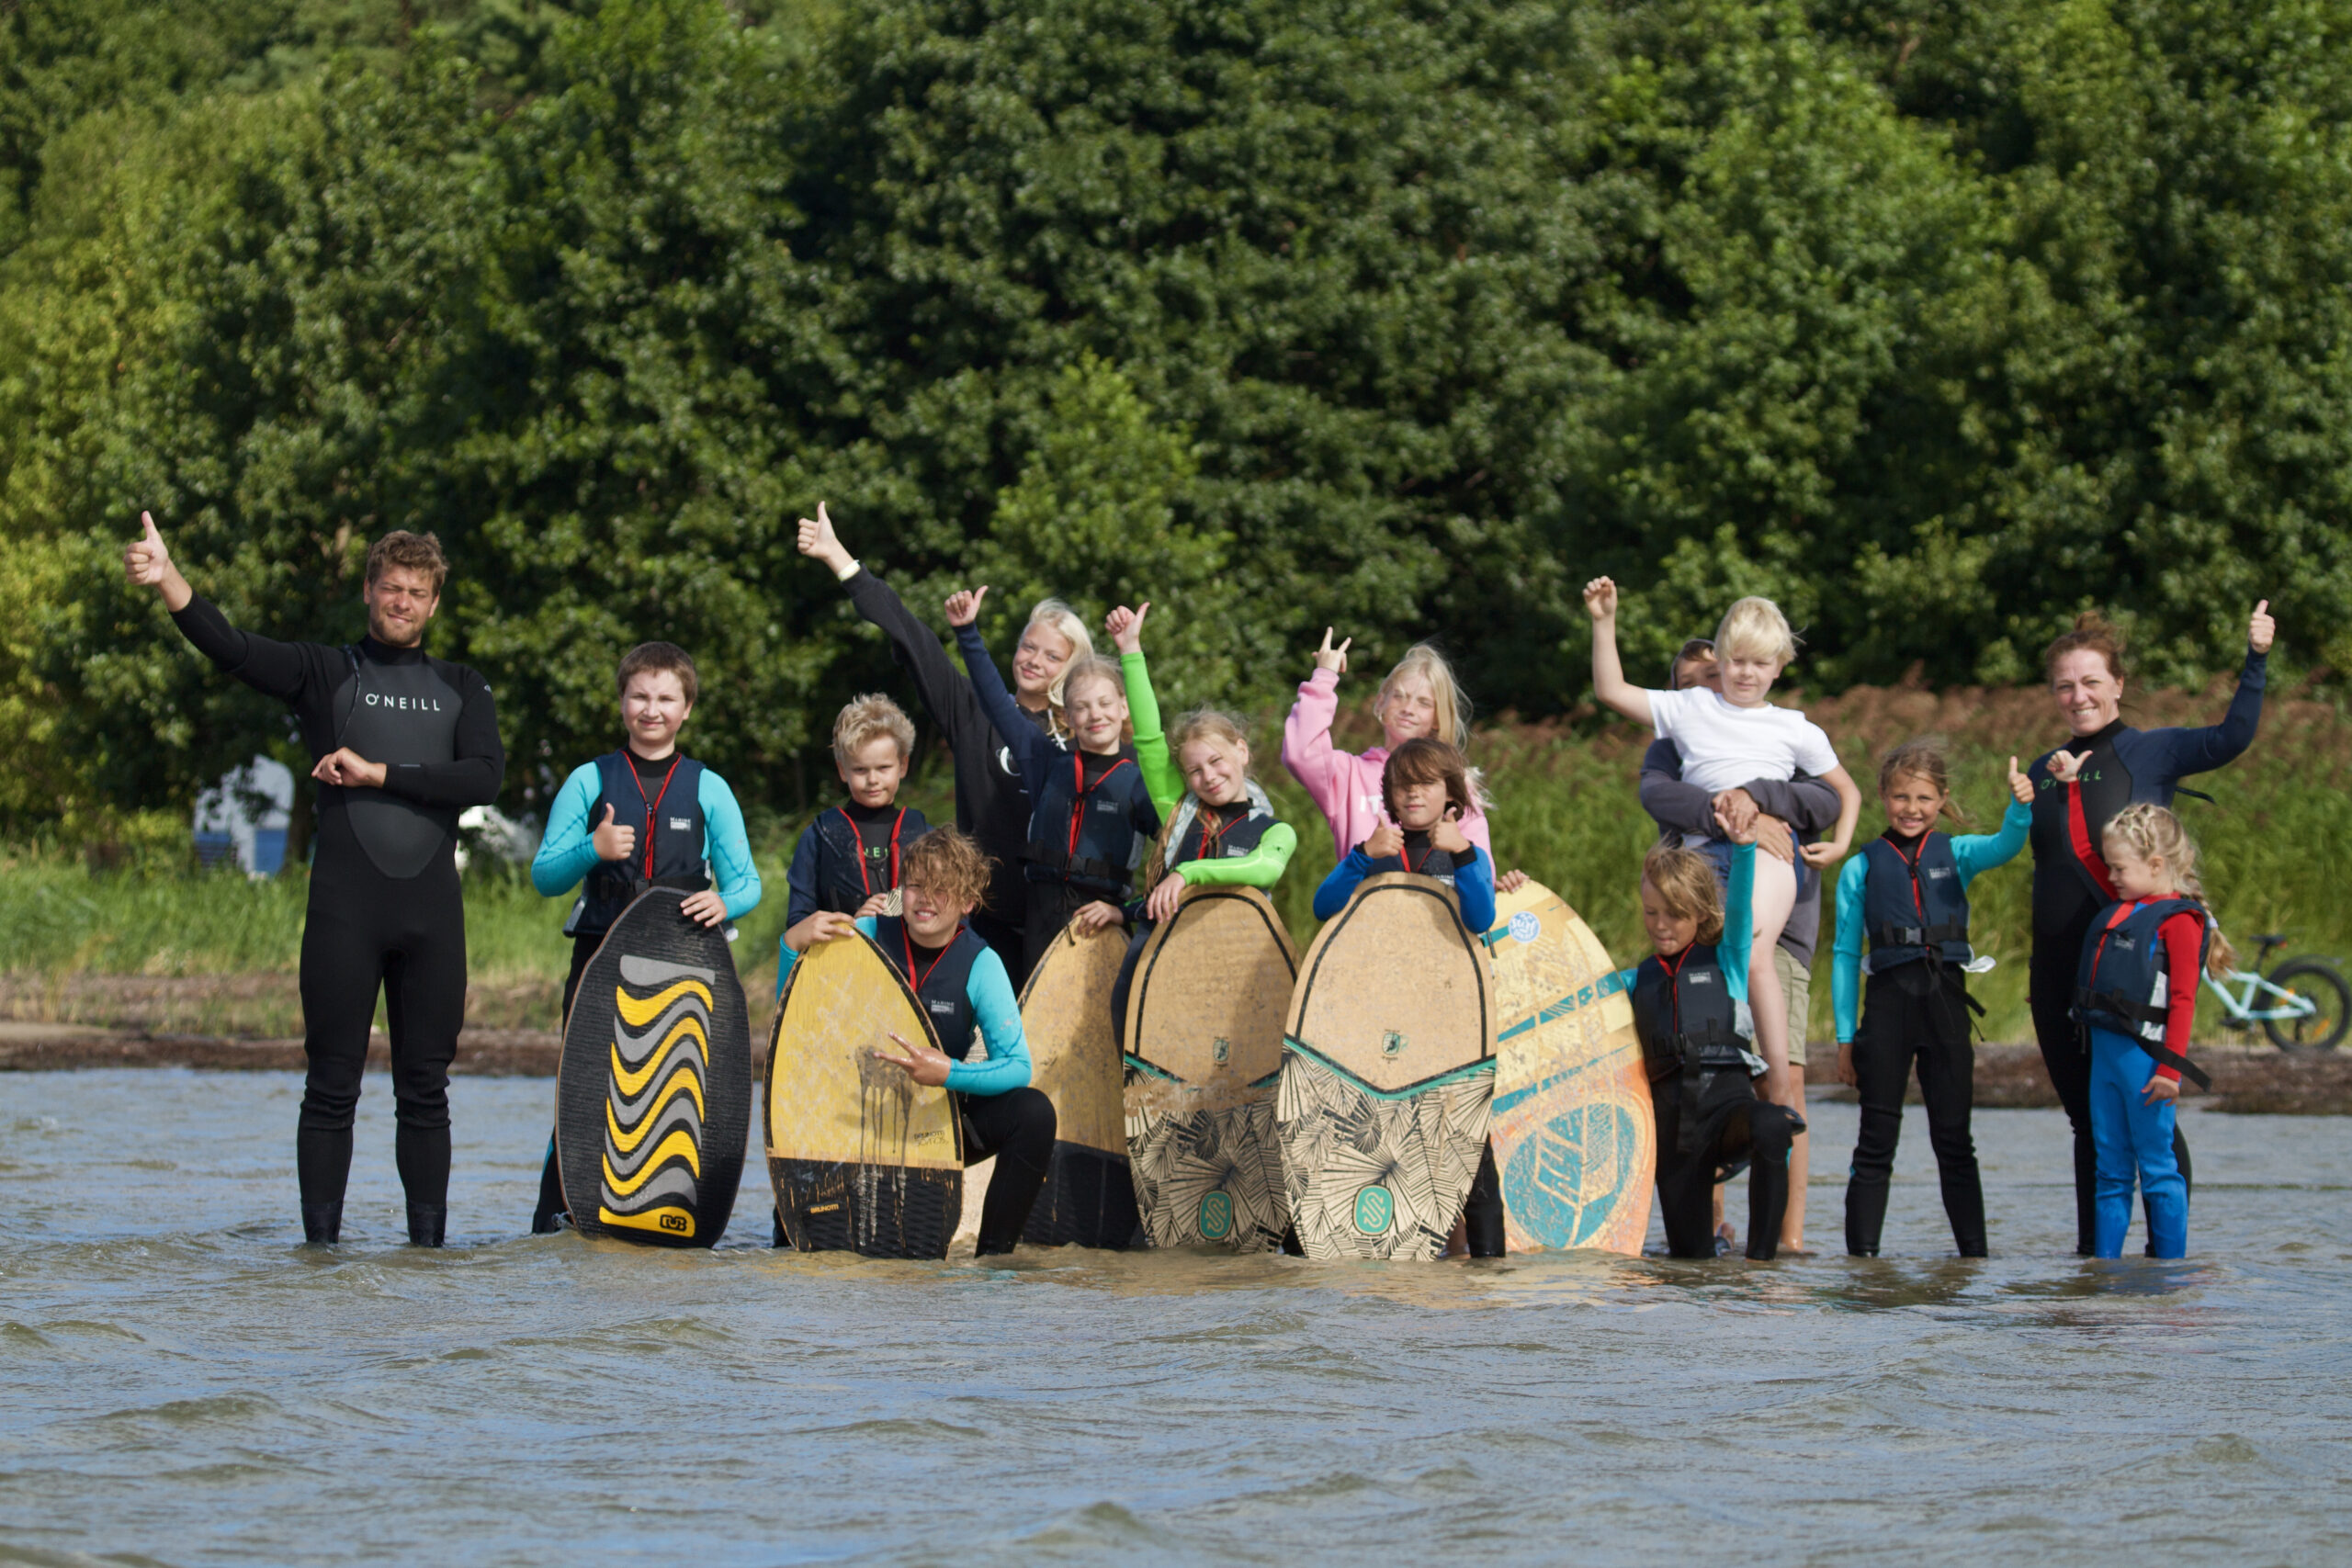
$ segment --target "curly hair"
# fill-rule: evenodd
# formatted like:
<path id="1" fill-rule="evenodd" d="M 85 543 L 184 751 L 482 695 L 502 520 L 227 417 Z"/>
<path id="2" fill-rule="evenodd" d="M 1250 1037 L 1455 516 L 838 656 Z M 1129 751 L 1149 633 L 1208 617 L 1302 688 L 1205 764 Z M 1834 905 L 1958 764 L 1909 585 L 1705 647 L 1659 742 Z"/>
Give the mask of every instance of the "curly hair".
<path id="1" fill-rule="evenodd" d="M 899 876 L 900 886 L 920 885 L 954 903 L 981 907 L 994 863 L 972 838 L 951 825 L 932 829 L 908 844 L 902 852 Z"/>
<path id="2" fill-rule="evenodd" d="M 833 728 L 831 743 L 836 761 L 846 766 L 859 750 L 876 739 L 887 738 L 896 741 L 901 763 L 910 759 L 915 742 L 915 729 L 909 716 L 891 698 L 878 694 L 861 694 L 842 708 Z"/>
<path id="3" fill-rule="evenodd" d="M 2167 808 L 2147 803 L 2134 803 L 2119 811 L 2102 831 L 2102 847 L 2121 846 L 2142 861 L 2162 859 L 2177 888 L 2186 896 L 2211 909 L 2198 872 L 2199 852 L 2176 815 Z M 2207 956 L 2207 968 L 2217 977 L 2226 975 L 2235 963 L 2235 953 L 2215 921 Z"/>

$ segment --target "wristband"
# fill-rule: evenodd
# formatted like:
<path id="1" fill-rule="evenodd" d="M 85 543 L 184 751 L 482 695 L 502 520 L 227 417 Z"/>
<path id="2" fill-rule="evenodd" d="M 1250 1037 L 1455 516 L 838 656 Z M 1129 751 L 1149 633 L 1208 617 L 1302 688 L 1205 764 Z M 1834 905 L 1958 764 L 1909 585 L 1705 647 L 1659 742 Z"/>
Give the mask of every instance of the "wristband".
<path id="1" fill-rule="evenodd" d="M 845 582 L 859 572 L 862 563 L 854 558 L 845 567 L 836 570 L 835 575 L 840 581 Z"/>

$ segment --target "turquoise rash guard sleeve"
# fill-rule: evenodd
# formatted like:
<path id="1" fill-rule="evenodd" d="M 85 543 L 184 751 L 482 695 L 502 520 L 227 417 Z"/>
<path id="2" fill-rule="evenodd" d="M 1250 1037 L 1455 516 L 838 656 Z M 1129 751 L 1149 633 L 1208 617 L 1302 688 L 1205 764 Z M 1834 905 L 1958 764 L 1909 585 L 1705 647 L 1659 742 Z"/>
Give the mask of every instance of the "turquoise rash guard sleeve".
<path id="1" fill-rule="evenodd" d="M 589 761 L 575 769 L 566 779 L 550 807 L 548 827 L 530 866 L 533 886 L 542 897 L 554 897 L 577 886 L 597 862 L 588 817 L 599 791 L 596 764 Z"/>
<path id="2" fill-rule="evenodd" d="M 1724 937 L 1717 943 L 1718 964 L 1732 998 L 1744 1004 L 1748 1001 L 1748 968 L 1752 945 L 1755 848 L 1753 844 L 1735 844 L 1725 895 Z"/>
<path id="3" fill-rule="evenodd" d="M 1016 998 L 1001 960 L 991 949 L 984 949 L 975 961 L 965 990 L 988 1054 L 987 1061 L 951 1063 L 945 1087 L 956 1092 L 989 1097 L 1028 1086 L 1034 1073 Z M 868 916 L 855 921 L 857 929 L 870 939 L 879 931 L 877 919 Z"/>
<path id="4" fill-rule="evenodd" d="M 710 863 L 728 919 L 738 919 L 758 906 L 763 887 L 749 844 L 742 812 L 729 784 L 706 766 L 696 795 L 706 822 L 705 858 Z"/>

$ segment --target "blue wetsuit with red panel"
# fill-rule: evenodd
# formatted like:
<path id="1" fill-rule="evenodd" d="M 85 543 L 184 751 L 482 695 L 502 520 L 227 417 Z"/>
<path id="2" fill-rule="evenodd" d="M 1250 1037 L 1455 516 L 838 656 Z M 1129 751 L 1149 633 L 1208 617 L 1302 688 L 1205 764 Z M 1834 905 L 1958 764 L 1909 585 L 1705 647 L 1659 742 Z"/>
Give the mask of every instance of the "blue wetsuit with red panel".
<path id="1" fill-rule="evenodd" d="M 2070 752 L 2089 751 L 2075 790 L 2062 788 L 2051 775 L 2047 751 L 2026 769 L 2036 788 L 2032 822 L 2034 932 L 2030 976 L 2030 1004 L 2041 1052 L 2073 1132 L 2078 1218 L 2078 1252 L 2090 1256 L 2097 1243 L 2097 1152 L 2090 1115 L 2091 1062 L 2082 1029 L 2071 1014 L 2085 937 L 2102 909 L 2116 898 L 2099 847 L 2106 825 L 2128 804 L 2171 806 L 2181 779 L 2225 765 L 2250 746 L 2259 725 L 2267 657 L 2249 649 L 2234 695 L 2220 725 L 2140 730 L 2119 720 L 2089 735 L 2073 738 L 2062 748 Z M 2184 1179 L 2190 1170 L 2185 1142 L 2176 1144 Z"/>

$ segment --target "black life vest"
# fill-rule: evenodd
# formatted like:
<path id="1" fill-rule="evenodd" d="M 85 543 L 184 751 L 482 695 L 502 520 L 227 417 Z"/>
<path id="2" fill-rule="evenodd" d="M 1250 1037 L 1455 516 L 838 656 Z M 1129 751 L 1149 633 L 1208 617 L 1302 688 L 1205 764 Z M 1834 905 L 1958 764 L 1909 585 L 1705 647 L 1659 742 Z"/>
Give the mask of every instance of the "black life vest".
<path id="1" fill-rule="evenodd" d="M 1240 858 L 1254 852 L 1276 819 L 1270 815 L 1253 810 L 1227 826 L 1218 808 L 1197 807 L 1193 818 L 1177 842 L 1170 844 L 1168 863 L 1170 868 L 1204 858 Z"/>
<path id="2" fill-rule="evenodd" d="M 928 823 L 921 812 L 900 807 L 886 824 L 888 832 L 863 839 L 856 820 L 839 807 L 821 813 L 808 830 L 816 835 L 816 887 L 818 910 L 855 914 L 872 896 L 898 887 L 902 850 L 928 830 Z"/>
<path id="3" fill-rule="evenodd" d="M 1156 833 L 1159 818 L 1133 755 L 1125 750 L 1089 788 L 1082 782 L 1086 753 L 1070 751 L 1066 767 L 1057 759 L 1034 801 L 1029 840 L 1024 852 L 1029 878 L 1039 881 L 1065 881 L 1117 903 L 1128 897 L 1143 839 L 1137 835 L 1136 822 L 1148 822 Z"/>
<path id="4" fill-rule="evenodd" d="M 972 966 L 988 946 L 967 925 L 961 925 L 947 946 L 933 953 L 914 944 L 902 917 L 879 917 L 876 923 L 875 943 L 906 980 L 931 1023 L 942 1051 L 956 1061 L 967 1059 L 975 1038 L 977 1020 L 967 993 Z"/>
<path id="5" fill-rule="evenodd" d="M 1736 1067 L 1745 1078 L 1752 1029 L 1744 1005 L 1732 996 L 1713 944 L 1694 943 L 1669 961 L 1653 953 L 1637 968 L 1631 999 L 1636 1029 L 1652 1081 L 1659 1081 L 1689 1067 L 1715 1072 Z"/>
<path id="6" fill-rule="evenodd" d="M 2211 940 L 2211 927 L 2203 905 L 2193 899 L 2174 897 L 2132 906 L 2109 905 L 2086 937 L 2073 1015 L 2081 1022 L 2126 1036 L 2157 1062 L 2171 1066 L 2201 1086 L 2211 1088 L 2210 1077 L 2187 1058 L 2165 1044 L 2165 1025 L 2169 1016 L 2168 967 L 2160 931 L 2165 920 L 2183 912 L 2193 914 L 2199 922 L 2199 968 L 2202 969 Z"/>
<path id="7" fill-rule="evenodd" d="M 601 791 L 590 808 L 591 832 L 612 806 L 615 823 L 637 828 L 637 842 L 630 858 L 617 862 L 598 861 L 586 874 L 582 896 L 564 929 L 574 937 L 603 935 L 639 894 L 654 885 L 695 893 L 710 887 L 705 858 L 707 823 L 699 799 L 700 762 L 676 754 L 665 780 L 648 794 L 640 784 L 629 753 L 620 750 L 596 759 Z"/>
<path id="8" fill-rule="evenodd" d="M 1954 966 L 1964 965 L 1973 957 L 1968 938 L 1971 909 L 1948 834 L 1932 830 L 1922 836 L 1909 855 L 1890 832 L 1863 845 L 1867 869 L 1864 922 L 1871 948 L 1866 968 L 1873 974 L 1933 956 Z"/>
<path id="9" fill-rule="evenodd" d="M 1401 854 L 1371 858 L 1368 874 L 1404 872 L 1433 878 L 1450 888 L 1454 887 L 1457 866 L 1454 855 L 1432 845 L 1427 830 L 1412 829 L 1405 831 L 1405 841 Z"/>

